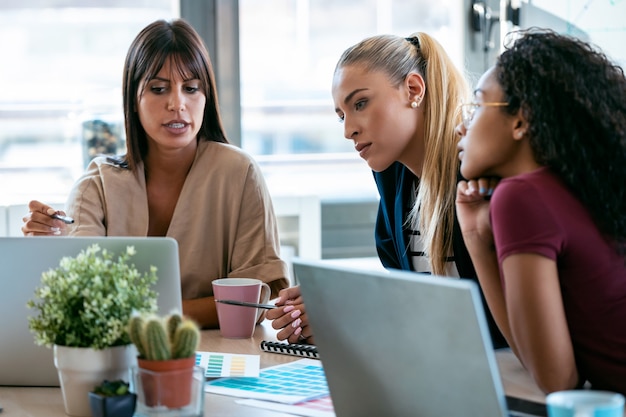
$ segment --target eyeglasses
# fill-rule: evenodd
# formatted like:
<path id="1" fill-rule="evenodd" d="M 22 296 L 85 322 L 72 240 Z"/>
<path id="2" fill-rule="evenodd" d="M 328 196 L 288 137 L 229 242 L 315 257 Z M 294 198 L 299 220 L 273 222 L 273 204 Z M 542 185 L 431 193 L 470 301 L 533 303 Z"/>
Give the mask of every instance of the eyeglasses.
<path id="1" fill-rule="evenodd" d="M 461 104 L 462 120 L 463 124 L 466 129 L 468 129 L 473 119 L 475 113 L 478 108 L 482 106 L 499 107 L 509 106 L 509 103 L 503 102 L 484 102 L 480 103 L 475 102 L 471 103 Z"/>

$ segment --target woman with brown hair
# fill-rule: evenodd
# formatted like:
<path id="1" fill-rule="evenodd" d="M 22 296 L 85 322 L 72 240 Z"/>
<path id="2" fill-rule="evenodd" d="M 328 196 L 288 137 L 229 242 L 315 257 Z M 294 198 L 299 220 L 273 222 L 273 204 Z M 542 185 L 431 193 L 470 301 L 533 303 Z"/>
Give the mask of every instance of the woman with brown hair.
<path id="1" fill-rule="evenodd" d="M 33 200 L 22 231 L 26 235 L 110 236 L 167 236 L 176 239 L 179 246 L 184 314 L 194 318 L 202 327 L 217 327 L 218 323 L 211 282 L 216 278 L 250 276 L 259 278 L 270 285 L 273 295 L 288 285 L 286 264 L 279 258 L 279 242 L 276 222 L 270 196 L 259 167 L 252 158 L 238 148 L 228 144 L 220 119 L 214 76 L 208 53 L 200 37 L 189 24 L 182 20 L 167 21 L 159 20 L 143 29 L 130 46 L 124 68 L 123 91 L 127 153 L 120 157 L 96 157 L 71 191 L 66 206 L 67 214 L 76 220 L 69 226 L 51 217 L 57 210 Z"/>

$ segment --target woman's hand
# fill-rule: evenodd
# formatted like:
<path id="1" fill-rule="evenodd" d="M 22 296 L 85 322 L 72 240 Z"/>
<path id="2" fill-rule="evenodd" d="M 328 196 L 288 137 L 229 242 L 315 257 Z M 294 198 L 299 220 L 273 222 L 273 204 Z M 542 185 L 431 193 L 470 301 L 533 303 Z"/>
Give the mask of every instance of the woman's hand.
<path id="1" fill-rule="evenodd" d="M 456 211 L 459 222 L 466 244 L 478 244 L 485 248 L 492 248 L 494 243 L 492 231 L 489 216 L 489 207 L 490 203 L 488 199 L 492 194 L 498 182 L 496 178 L 481 178 L 476 180 L 460 181 L 457 186 L 456 205 Z"/>
<path id="2" fill-rule="evenodd" d="M 65 215 L 65 212 L 57 210 L 45 204 L 35 200 L 28 202 L 29 213 L 22 218 L 24 224 L 21 229 L 24 236 L 52 236 L 67 235 L 67 229 L 66 225 L 63 221 L 50 217 L 55 214 Z"/>
<path id="3" fill-rule="evenodd" d="M 498 181 L 482 178 L 477 180 L 461 181 L 457 184 L 456 207 L 457 217 L 459 221 L 465 243 L 477 274 L 480 285 L 490 310 L 498 327 L 515 354 L 519 354 L 511 334 L 507 309 L 494 242 L 493 234 L 490 221 L 490 203 L 489 199 Z"/>
<path id="4" fill-rule="evenodd" d="M 279 307 L 268 311 L 266 318 L 273 321 L 272 328 L 279 330 L 276 337 L 280 340 L 286 340 L 290 343 L 314 343 L 313 335 L 306 313 L 299 286 L 294 286 L 280 291 L 275 303 Z"/>

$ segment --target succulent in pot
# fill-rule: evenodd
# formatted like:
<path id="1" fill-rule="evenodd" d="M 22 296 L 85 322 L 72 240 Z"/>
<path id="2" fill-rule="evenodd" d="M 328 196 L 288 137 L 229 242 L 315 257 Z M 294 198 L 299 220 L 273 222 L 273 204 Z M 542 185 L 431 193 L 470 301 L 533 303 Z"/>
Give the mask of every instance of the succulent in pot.
<path id="1" fill-rule="evenodd" d="M 132 417 L 135 411 L 136 399 L 136 394 L 130 392 L 130 388 L 128 383 L 120 379 L 113 381 L 105 380 L 99 385 L 95 387 L 93 391 L 89 393 L 89 398 L 92 415 L 94 417 Z"/>

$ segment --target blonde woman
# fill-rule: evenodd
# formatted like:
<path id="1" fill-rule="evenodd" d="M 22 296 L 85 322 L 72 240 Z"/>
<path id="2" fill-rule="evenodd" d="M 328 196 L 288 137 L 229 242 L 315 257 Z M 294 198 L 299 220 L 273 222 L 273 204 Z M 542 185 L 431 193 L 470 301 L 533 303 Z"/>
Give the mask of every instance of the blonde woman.
<path id="1" fill-rule="evenodd" d="M 468 96 L 469 91 L 463 75 L 454 65 L 441 45 L 427 34 L 419 32 L 407 38 L 390 35 L 381 35 L 368 38 L 347 49 L 340 58 L 335 69 L 332 92 L 336 112 L 344 127 L 344 137 L 354 142 L 355 149 L 373 170 L 380 196 L 380 202 L 375 233 L 378 256 L 385 267 L 439 275 L 453 276 L 476 280 L 476 275 L 463 241 L 455 214 L 456 185 L 459 179 L 456 126 L 461 120 L 459 106 Z M 314 341 L 299 294 L 299 287 L 283 290 L 277 303 L 286 307 L 269 312 L 268 318 L 274 319 L 273 326 L 280 330 L 279 337 L 293 342 Z M 495 348 L 505 346 L 504 340 L 489 315 L 489 324 Z M 489 187 L 484 187 L 483 195 L 490 193 Z"/>

